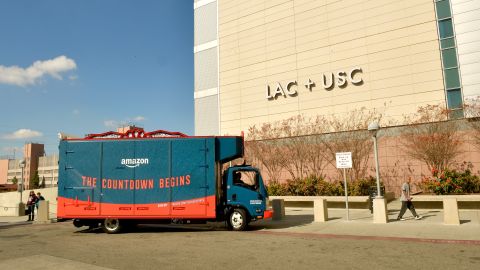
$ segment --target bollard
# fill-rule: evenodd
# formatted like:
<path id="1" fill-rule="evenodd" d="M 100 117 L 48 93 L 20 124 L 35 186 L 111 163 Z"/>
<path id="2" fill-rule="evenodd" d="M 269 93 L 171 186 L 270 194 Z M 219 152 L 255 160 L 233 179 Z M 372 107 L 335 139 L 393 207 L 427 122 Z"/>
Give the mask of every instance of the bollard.
<path id="1" fill-rule="evenodd" d="M 282 220 L 285 215 L 284 200 L 282 199 L 275 199 L 271 201 L 273 202 L 272 203 L 273 215 L 272 219 L 275 220 Z"/>
<path id="2" fill-rule="evenodd" d="M 43 223 L 50 222 L 49 215 L 49 201 L 44 200 L 40 200 L 42 201 L 39 201 L 39 206 L 37 216 L 37 220 L 38 222 Z"/>
<path id="3" fill-rule="evenodd" d="M 19 202 L 21 203 L 18 203 L 17 215 L 15 216 L 25 216 L 25 204 L 23 202 Z"/>
<path id="4" fill-rule="evenodd" d="M 375 223 L 388 223 L 387 207 L 386 200 L 384 197 L 375 197 L 373 200 L 373 212 L 374 216 L 373 221 Z"/>
<path id="5" fill-rule="evenodd" d="M 315 199 L 314 202 L 314 221 L 317 222 L 324 222 L 328 221 L 328 212 L 327 203 L 325 199 Z"/>
<path id="6" fill-rule="evenodd" d="M 458 208 L 457 199 L 455 198 L 445 198 L 443 199 L 444 219 L 444 224 L 453 225 L 460 225 L 459 215 Z"/>

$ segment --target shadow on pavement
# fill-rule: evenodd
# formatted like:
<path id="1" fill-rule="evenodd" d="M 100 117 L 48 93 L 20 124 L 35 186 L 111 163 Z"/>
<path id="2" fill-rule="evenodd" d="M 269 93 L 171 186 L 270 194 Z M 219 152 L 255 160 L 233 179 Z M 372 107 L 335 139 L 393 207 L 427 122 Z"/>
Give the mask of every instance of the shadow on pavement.
<path id="1" fill-rule="evenodd" d="M 197 232 L 220 231 L 227 231 L 226 227 L 218 226 L 213 226 L 210 224 L 191 224 L 193 225 L 185 224 L 178 225 L 174 224 L 141 224 L 124 229 L 121 233 L 157 233 L 180 232 Z M 99 227 L 95 228 L 88 228 L 84 229 L 80 228 L 80 230 L 74 232 L 78 233 L 103 234 L 105 232 Z"/>
<path id="2" fill-rule="evenodd" d="M 124 231 L 130 233 L 150 233 L 173 232 L 182 232 L 205 231 L 205 232 L 212 231 L 228 231 L 224 222 L 209 222 L 206 224 L 140 224 L 127 229 Z M 281 229 L 306 225 L 313 223 L 313 215 L 287 215 L 284 219 L 276 221 L 271 219 L 251 222 L 248 229 L 250 231 L 256 231 L 266 229 Z M 83 227 L 78 229 L 75 233 L 88 233 L 93 234 L 104 233 L 101 228 L 91 228 Z M 340 219 L 340 217 L 332 217 L 328 219 L 333 220 Z"/>
<path id="3" fill-rule="evenodd" d="M 311 224 L 314 220 L 313 215 L 287 215 L 281 220 L 275 220 L 269 219 L 250 223 L 250 230 L 273 229 L 283 229 L 293 227 L 301 226 Z M 329 220 L 338 219 L 336 218 L 330 218 Z"/>

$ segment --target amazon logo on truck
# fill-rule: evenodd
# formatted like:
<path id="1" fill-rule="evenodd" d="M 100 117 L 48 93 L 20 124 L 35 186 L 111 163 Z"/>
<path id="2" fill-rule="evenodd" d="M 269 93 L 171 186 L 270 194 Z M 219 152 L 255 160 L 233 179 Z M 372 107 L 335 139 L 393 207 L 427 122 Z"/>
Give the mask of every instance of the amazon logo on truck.
<path id="1" fill-rule="evenodd" d="M 121 159 L 121 164 L 127 166 L 125 167 L 133 168 L 137 167 L 141 165 L 144 165 L 149 164 L 149 159 L 147 158 L 138 158 L 134 159 Z"/>

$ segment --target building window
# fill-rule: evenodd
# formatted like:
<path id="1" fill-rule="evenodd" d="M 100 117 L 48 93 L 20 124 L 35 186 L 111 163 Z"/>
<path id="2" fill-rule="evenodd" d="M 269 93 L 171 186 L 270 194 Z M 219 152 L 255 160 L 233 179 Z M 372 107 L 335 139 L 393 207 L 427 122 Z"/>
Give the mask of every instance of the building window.
<path id="1" fill-rule="evenodd" d="M 454 48 L 448 48 L 450 49 L 446 49 L 442 50 L 442 54 L 443 64 L 445 69 L 449 68 L 456 67 L 458 66 L 456 53 L 456 49 Z"/>
<path id="2" fill-rule="evenodd" d="M 449 68 L 451 69 L 446 69 L 444 70 L 445 80 L 445 84 L 447 89 L 455 88 L 459 88 L 460 86 L 460 80 L 459 75 L 458 68 Z"/>
<path id="3" fill-rule="evenodd" d="M 451 108 L 461 108 L 462 104 L 462 99 L 460 89 L 451 89 L 447 91 L 449 106 Z"/>
<path id="4" fill-rule="evenodd" d="M 454 35 L 453 30 L 452 20 L 450 19 L 446 19 L 438 22 L 440 35 L 440 38 L 448 38 L 453 36 Z"/>
<path id="5" fill-rule="evenodd" d="M 455 47 L 455 39 L 453 38 L 448 38 L 441 40 L 441 48 L 444 49 L 451 48 Z"/>
<path id="6" fill-rule="evenodd" d="M 462 92 L 457 54 L 454 29 L 453 25 L 451 9 L 449 0 L 435 0 L 435 7 L 437 19 L 442 62 L 443 68 L 445 91 L 446 98 L 448 109 L 451 109 L 450 118 L 463 118 L 463 108 Z"/>
<path id="7" fill-rule="evenodd" d="M 436 7 L 437 17 L 440 21 L 442 19 L 451 17 L 451 15 L 450 4 L 448 0 L 440 0 L 436 2 Z"/>

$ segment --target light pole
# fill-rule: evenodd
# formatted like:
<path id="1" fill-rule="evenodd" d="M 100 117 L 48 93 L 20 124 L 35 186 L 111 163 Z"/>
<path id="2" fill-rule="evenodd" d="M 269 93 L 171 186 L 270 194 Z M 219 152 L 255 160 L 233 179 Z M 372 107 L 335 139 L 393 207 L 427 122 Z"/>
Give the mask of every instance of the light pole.
<path id="1" fill-rule="evenodd" d="M 376 170 L 377 194 L 377 195 L 373 200 L 373 215 L 374 213 L 373 219 L 374 223 L 388 223 L 387 206 L 385 198 L 381 194 L 380 184 L 379 167 L 378 155 L 377 136 L 378 130 L 381 128 L 377 122 L 372 122 L 368 127 L 369 132 L 372 134 L 374 145 L 374 150 Z"/>
<path id="2" fill-rule="evenodd" d="M 23 159 L 19 162 L 19 166 L 21 169 L 21 178 L 19 182 L 20 182 L 19 188 L 20 196 L 20 203 L 22 203 L 22 195 L 24 187 L 24 173 L 25 163 L 26 165 L 25 159 Z"/>
<path id="3" fill-rule="evenodd" d="M 380 184 L 379 167 L 378 154 L 377 137 L 377 133 L 380 128 L 379 124 L 377 122 L 373 122 L 369 124 L 368 129 L 368 130 L 372 135 L 374 146 L 374 153 L 376 170 L 376 174 L 377 192 L 377 198 L 382 198 Z"/>

